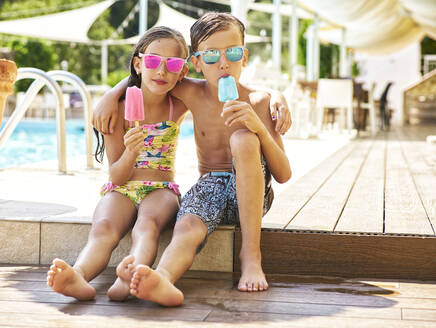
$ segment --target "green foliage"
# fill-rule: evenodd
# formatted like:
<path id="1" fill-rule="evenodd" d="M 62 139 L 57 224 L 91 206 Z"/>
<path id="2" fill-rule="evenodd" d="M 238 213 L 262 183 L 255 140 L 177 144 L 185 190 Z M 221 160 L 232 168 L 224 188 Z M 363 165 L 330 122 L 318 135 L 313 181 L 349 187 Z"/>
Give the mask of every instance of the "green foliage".
<path id="1" fill-rule="evenodd" d="M 17 39 L 9 43 L 9 47 L 14 53 L 14 60 L 18 67 L 34 67 L 46 71 L 54 69 L 57 60 L 57 56 L 48 42 L 42 42 L 29 39 Z M 16 82 L 16 87 L 18 91 L 26 91 L 32 81 L 26 80 Z"/>
<path id="2" fill-rule="evenodd" d="M 91 5 L 99 2 L 102 0 L 84 0 L 80 1 L 74 0 L 19 0 L 21 1 L 13 0 L 0 1 L 0 20 L 11 19 L 15 19 L 36 16 L 55 13 L 62 11 L 76 9 L 82 7 Z"/>
<path id="3" fill-rule="evenodd" d="M 422 40 L 421 45 L 421 68 L 422 68 L 421 72 L 422 74 L 424 73 L 423 68 L 424 61 L 423 59 L 423 55 L 435 55 L 436 53 L 436 40 L 434 40 L 428 37 L 426 37 Z"/>
<path id="4" fill-rule="evenodd" d="M 64 60 L 68 62 L 68 70 L 83 79 L 86 84 L 100 84 L 101 79 L 100 74 L 101 48 L 97 46 L 94 46 L 72 43 L 57 42 L 52 44 L 53 49 L 58 55 L 59 60 L 58 67 L 60 69 L 60 62 Z"/>
<path id="5" fill-rule="evenodd" d="M 422 55 L 429 54 L 436 54 L 436 40 L 434 40 L 429 37 L 426 37 L 422 40 L 421 45 L 421 53 Z"/>
<path id="6" fill-rule="evenodd" d="M 354 61 L 351 66 L 351 77 L 355 78 L 359 76 L 360 72 L 360 70 L 358 66 L 358 63 Z"/>
<path id="7" fill-rule="evenodd" d="M 104 40 L 109 38 L 112 36 L 116 29 L 112 26 L 109 24 L 110 13 L 107 9 L 103 14 L 100 15 L 98 19 L 94 22 L 88 32 L 88 37 L 95 40 Z"/>
<path id="8" fill-rule="evenodd" d="M 130 72 L 126 70 L 117 70 L 109 73 L 107 79 L 107 84 L 112 87 L 113 87 L 126 77 L 130 75 Z"/>
<path id="9" fill-rule="evenodd" d="M 299 22 L 298 43 L 298 55 L 297 61 L 298 65 L 302 65 L 305 66 L 306 64 L 306 39 L 304 35 L 306 32 L 308 28 L 312 23 L 312 20 L 304 19 L 300 19 Z"/>

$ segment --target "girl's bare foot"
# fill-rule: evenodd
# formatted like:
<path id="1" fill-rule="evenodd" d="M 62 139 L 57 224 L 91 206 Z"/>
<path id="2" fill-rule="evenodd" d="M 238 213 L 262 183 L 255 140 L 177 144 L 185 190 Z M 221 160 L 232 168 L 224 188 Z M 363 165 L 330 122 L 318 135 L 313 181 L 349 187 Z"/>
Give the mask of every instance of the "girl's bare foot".
<path id="1" fill-rule="evenodd" d="M 130 289 L 129 285 L 132 278 L 134 267 L 133 263 L 134 261 L 134 255 L 129 255 L 123 259 L 117 266 L 116 271 L 118 277 L 113 285 L 109 289 L 107 293 L 108 297 L 112 300 L 117 301 L 124 301 L 130 294 Z"/>
<path id="2" fill-rule="evenodd" d="M 149 266 L 139 265 L 135 268 L 135 272 L 131 281 L 130 288 L 130 293 L 139 298 L 152 301 L 165 306 L 176 306 L 182 304 L 184 297 L 182 292 L 178 289 L 162 274 L 158 271 L 152 270 Z"/>
<path id="3" fill-rule="evenodd" d="M 73 297 L 81 301 L 92 300 L 95 296 L 96 292 L 94 288 L 84 279 L 82 275 L 64 261 L 60 259 L 55 259 L 47 274 L 47 283 L 54 291 L 64 295 Z"/>
<path id="4" fill-rule="evenodd" d="M 268 289 L 268 284 L 266 280 L 265 275 L 262 269 L 260 257 L 259 256 L 259 260 L 248 258 L 242 259 L 241 255 L 241 277 L 238 284 L 238 291 L 249 292 L 264 291 Z"/>

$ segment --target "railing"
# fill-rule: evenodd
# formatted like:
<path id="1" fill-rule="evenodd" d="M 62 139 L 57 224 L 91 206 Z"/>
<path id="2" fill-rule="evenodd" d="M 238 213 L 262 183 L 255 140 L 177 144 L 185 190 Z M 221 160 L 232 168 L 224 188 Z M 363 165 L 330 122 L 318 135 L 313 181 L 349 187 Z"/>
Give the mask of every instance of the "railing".
<path id="1" fill-rule="evenodd" d="M 54 71 L 49 71 L 48 75 L 57 81 L 62 81 L 71 84 L 78 89 L 82 99 L 84 111 L 85 137 L 86 141 L 86 148 L 87 168 L 93 168 L 93 140 L 91 124 L 92 114 L 92 103 L 91 96 L 89 92 L 86 87 L 85 83 L 77 76 L 69 72 L 65 71 L 56 70 Z"/>
<path id="2" fill-rule="evenodd" d="M 55 96 L 56 102 L 56 120 L 57 142 L 58 164 L 58 171 L 62 173 L 66 173 L 66 149 L 65 108 L 61 89 L 57 81 L 61 81 L 72 84 L 79 90 L 84 106 L 85 129 L 87 160 L 87 168 L 93 168 L 92 145 L 93 142 L 90 122 L 92 113 L 91 97 L 84 83 L 80 78 L 73 74 L 65 71 L 51 71 L 47 73 L 39 69 L 33 68 L 20 68 L 18 71 L 17 81 L 24 79 L 35 79 L 27 91 L 22 102 L 18 104 L 12 115 L 8 120 L 5 126 L 0 133 L 0 149 L 7 140 L 22 118 L 37 94 L 46 85 Z"/>

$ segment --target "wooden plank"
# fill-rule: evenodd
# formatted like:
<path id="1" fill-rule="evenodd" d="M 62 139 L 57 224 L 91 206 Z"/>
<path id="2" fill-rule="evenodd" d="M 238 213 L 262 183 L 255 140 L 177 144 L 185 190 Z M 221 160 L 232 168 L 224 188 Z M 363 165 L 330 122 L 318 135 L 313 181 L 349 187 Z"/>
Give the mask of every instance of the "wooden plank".
<path id="1" fill-rule="evenodd" d="M 401 309 L 388 306 L 382 307 L 351 306 L 343 305 L 317 304 L 313 304 L 286 302 L 269 302 L 267 303 L 259 301 L 247 300 L 241 301 L 229 299 L 211 299 L 205 300 L 205 304 L 210 304 L 212 309 L 218 307 L 229 312 L 241 312 L 264 313 L 286 314 L 305 315 L 340 316 L 341 317 L 372 318 L 389 319 L 401 319 Z"/>
<path id="2" fill-rule="evenodd" d="M 308 327 L 315 328 L 324 327 L 347 328 L 351 327 L 356 328 L 371 328 L 375 327 L 392 328 L 412 328 L 416 327 L 425 328 L 434 328 L 435 322 L 415 321 L 392 320 L 368 318 L 362 319 L 358 319 L 354 317 L 348 318 L 343 318 L 335 316 L 287 315 L 283 314 L 267 313 L 237 312 L 228 313 L 224 310 L 213 310 L 206 320 L 208 322 L 223 322 L 244 327 L 246 323 L 248 327 Z"/>
<path id="3" fill-rule="evenodd" d="M 420 309 L 412 309 L 404 308 L 406 309 L 402 309 L 402 316 L 404 320 L 414 320 L 419 321 L 423 320 L 428 321 L 436 321 L 436 310 Z"/>
<path id="4" fill-rule="evenodd" d="M 23 276 L 27 274 L 33 279 L 11 280 L 4 279 L 0 281 L 0 326 L 15 327 L 135 327 L 191 327 L 201 320 L 201 327 L 221 327 L 226 324 L 251 327 L 282 326 L 318 327 L 323 326 L 348 327 L 354 322 L 353 327 L 371 327 L 376 326 L 391 327 L 409 327 L 434 325 L 434 314 L 436 310 L 436 285 L 410 281 L 366 281 L 333 277 L 274 275 L 267 275 L 271 287 L 268 291 L 260 293 L 241 293 L 236 290 L 237 275 L 205 272 L 190 272 L 178 282 L 178 287 L 185 292 L 185 303 L 179 308 L 164 308 L 150 302 L 131 298 L 125 302 L 110 302 L 105 294 L 98 294 L 94 301 L 86 302 L 78 302 L 53 292 L 44 285 L 45 268 L 36 268 L 4 267 L 1 271 L 6 272 L 12 277 L 15 272 Z M 402 315 L 408 321 L 400 320 Z"/>
<path id="5" fill-rule="evenodd" d="M 163 319 L 152 319 L 145 316 L 124 316 L 120 317 L 112 316 L 108 313 L 105 315 L 85 315 L 53 314 L 48 315 L 21 313 L 2 313 L 0 316 L 0 327 L 53 328 L 81 328 L 85 327 L 100 328 L 130 328 L 147 327 L 172 328 L 176 327 L 185 328 L 193 328 L 194 322 L 187 319 L 179 320 Z"/>
<path id="6" fill-rule="evenodd" d="M 386 173 L 385 194 L 385 233 L 404 233 L 426 235 L 435 235 L 413 182 L 412 176 L 402 155 L 399 141 L 396 140 L 388 142 L 387 153 Z"/>
<path id="7" fill-rule="evenodd" d="M 407 279 L 434 280 L 436 276 L 436 267 L 434 263 L 434 255 L 436 251 L 436 238 L 423 236 L 373 235 L 331 233 L 262 231 L 261 239 L 262 265 L 266 273 L 272 273 L 352 277 L 380 279 Z M 242 237 L 239 230 L 235 236 L 236 251 L 240 250 Z M 239 258 L 235 257 L 235 270 L 239 270 L 240 266 Z"/>
<path id="8" fill-rule="evenodd" d="M 427 160 L 425 160 L 427 155 L 431 154 L 431 149 L 428 149 L 429 144 L 424 141 L 417 140 L 411 141 L 405 140 L 405 133 L 401 130 L 397 130 L 397 135 L 400 140 L 401 153 L 411 174 L 413 182 L 417 191 L 419 197 L 432 227 L 435 231 L 436 223 L 436 160 L 434 165 Z M 432 146 L 434 147 L 433 151 L 436 157 L 436 146 Z"/>
<path id="9" fill-rule="evenodd" d="M 352 190 L 343 212 L 334 231 L 367 232 L 383 233 L 383 213 L 384 209 L 383 198 L 385 170 L 384 166 L 385 148 L 385 140 L 376 140 L 370 151 L 362 169 Z"/>
<path id="10" fill-rule="evenodd" d="M 436 284 L 410 281 L 365 281 L 333 277 L 282 275 L 268 275 L 268 279 L 271 289 L 264 293 L 251 294 L 238 292 L 236 286 L 239 276 L 227 276 L 227 279 L 218 279 L 209 272 L 195 272 L 195 277 L 187 278 L 185 277 L 178 281 L 177 285 L 185 294 L 185 298 L 228 298 L 240 300 L 279 301 L 348 305 L 383 306 L 387 305 L 384 298 L 395 299 L 399 303 L 394 306 L 411 307 L 415 308 L 424 301 L 424 308 L 431 308 L 436 309 Z M 71 299 L 55 293 L 42 281 L 0 281 L 0 300 L 36 301 L 46 303 L 56 302 L 63 303 L 70 303 Z M 105 288 L 98 292 L 96 300 L 90 303 L 99 304 L 114 305 L 118 304 L 108 300 L 106 292 L 110 284 L 102 284 Z M 120 306 L 144 306 L 140 300 L 132 299 L 125 303 L 119 303 Z M 404 298 L 399 302 L 398 298 Z"/>
<path id="11" fill-rule="evenodd" d="M 372 142 L 363 141 L 357 142 L 357 146 L 337 169 L 328 179 L 310 200 L 286 227 L 286 230 L 314 230 L 333 231 L 333 230 L 347 200 L 350 192 L 363 162 L 367 154 Z"/>
<path id="12" fill-rule="evenodd" d="M 267 302 L 284 302 L 374 307 L 398 307 L 436 309 L 436 285 L 405 282 L 400 284 L 391 282 L 361 281 L 354 281 L 349 279 L 313 276 L 267 275 L 270 288 L 267 292 L 250 294 L 237 291 L 236 286 L 237 280 L 216 280 L 183 278 L 177 285 L 183 292 L 185 296 L 184 308 L 200 308 L 203 303 L 202 299 L 231 299 L 239 301 L 252 300 Z M 68 298 L 54 292 L 41 282 L 23 282 L 24 285 L 4 284 L 0 286 L 0 301 L 21 301 L 45 303 L 57 303 L 68 304 L 74 302 L 71 298 Z M 147 302 L 132 298 L 125 302 L 118 303 L 109 301 L 106 292 L 109 286 L 108 284 L 105 289 L 101 291 L 93 301 L 79 303 L 91 305 L 95 304 L 111 306 L 148 306 Z"/>
<path id="13" fill-rule="evenodd" d="M 285 228 L 290 221 L 312 197 L 316 192 L 325 182 L 328 178 L 349 155 L 358 144 L 352 142 L 347 144 L 325 160 L 311 171 L 296 181 L 292 182 L 290 186 L 281 192 L 279 196 L 275 199 L 271 208 L 262 221 L 262 228 Z"/>
<path id="14" fill-rule="evenodd" d="M 209 301 L 213 299 L 231 299 L 238 302 L 255 301 L 266 303 L 269 302 L 280 302 L 345 306 L 362 306 L 370 308 L 381 308 L 392 307 L 399 302 L 395 299 L 386 297 L 395 293 L 394 291 L 371 285 L 356 287 L 336 285 L 295 286 L 292 291 L 289 288 L 277 287 L 272 283 L 270 290 L 264 293 L 247 294 L 239 292 L 236 288 L 222 288 L 209 284 L 205 283 L 198 287 L 184 285 L 180 286 L 185 296 L 185 300 L 183 304 L 185 309 L 203 309 L 205 304 L 205 299 Z M 45 303 L 68 304 L 75 303 L 75 300 L 56 293 L 51 291 L 42 291 L 22 292 L 11 288 L 0 291 L 0 301 L 17 302 L 30 302 Z M 95 300 L 87 302 L 80 302 L 80 304 L 87 305 L 95 305 L 139 307 L 150 307 L 150 303 L 134 298 L 127 299 L 128 301 L 119 303 L 111 302 L 106 295 L 97 295 Z M 416 299 L 410 298 L 403 298 L 401 305 L 413 308 L 424 308 Z M 436 300 L 433 298 L 425 302 L 428 308 L 436 309 Z"/>
<path id="15" fill-rule="evenodd" d="M 0 301 L 0 313 L 22 313 L 31 314 L 50 315 L 63 313 L 68 315 L 85 316 L 102 316 L 106 317 L 117 316 L 121 316 L 141 318 L 147 318 L 151 320 L 158 320 L 158 319 L 173 320 L 202 321 L 210 311 L 209 309 L 191 309 L 183 307 L 165 308 L 150 302 L 143 302 L 149 306 L 120 306 L 116 303 L 112 306 L 94 304 L 90 305 L 83 303 L 75 303 L 71 302 L 67 304 L 57 303 L 18 302 Z"/>
<path id="16" fill-rule="evenodd" d="M 230 298 L 228 294 L 223 298 L 209 298 L 203 297 L 187 298 L 183 305 L 183 308 L 167 309 L 158 306 L 149 302 L 136 302 L 135 307 L 131 300 L 122 304 L 107 301 L 104 303 L 81 302 L 80 304 L 57 302 L 52 298 L 50 302 L 42 303 L 44 294 L 40 293 L 33 303 L 28 301 L 12 300 L 7 301 L 5 305 L 0 301 L 1 307 L 0 312 L 15 313 L 20 305 L 22 312 L 29 313 L 53 314 L 57 312 L 52 309 L 60 308 L 61 305 L 68 305 L 71 311 L 78 315 L 101 315 L 105 313 L 109 313 L 113 316 L 117 315 L 136 316 L 144 315 L 152 319 L 158 319 L 164 317 L 170 320 L 190 318 L 190 320 L 195 321 L 202 319 L 204 315 L 217 308 L 226 309 L 229 311 L 293 314 L 324 315 L 333 315 L 339 312 L 341 316 L 370 317 L 375 317 L 387 319 L 400 319 L 400 308 L 393 308 L 392 306 L 395 302 L 391 300 L 385 300 L 384 306 L 370 306 L 358 304 L 352 306 L 345 304 L 331 304 L 279 301 L 278 300 L 267 302 L 260 300 L 246 299 L 242 300 Z M 98 302 L 104 302 L 101 298 Z M 150 312 L 154 315 L 150 317 Z"/>

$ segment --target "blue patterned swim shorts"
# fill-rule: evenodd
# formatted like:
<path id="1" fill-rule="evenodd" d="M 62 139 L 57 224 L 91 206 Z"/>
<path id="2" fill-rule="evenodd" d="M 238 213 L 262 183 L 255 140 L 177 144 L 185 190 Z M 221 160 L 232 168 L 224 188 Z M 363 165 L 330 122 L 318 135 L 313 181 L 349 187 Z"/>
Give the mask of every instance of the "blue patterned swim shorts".
<path id="1" fill-rule="evenodd" d="M 239 225 L 238 205 L 236 195 L 236 176 L 234 171 L 232 172 L 211 172 L 204 174 L 190 190 L 186 193 L 182 199 L 181 206 L 177 215 L 177 220 L 188 214 L 194 214 L 201 218 L 207 227 L 208 231 L 207 235 L 213 232 L 219 224 Z M 265 179 L 265 185 L 263 211 L 264 216 L 271 207 L 274 196 L 271 186 L 271 175 L 267 166 L 265 158 L 262 155 L 261 164 Z"/>

